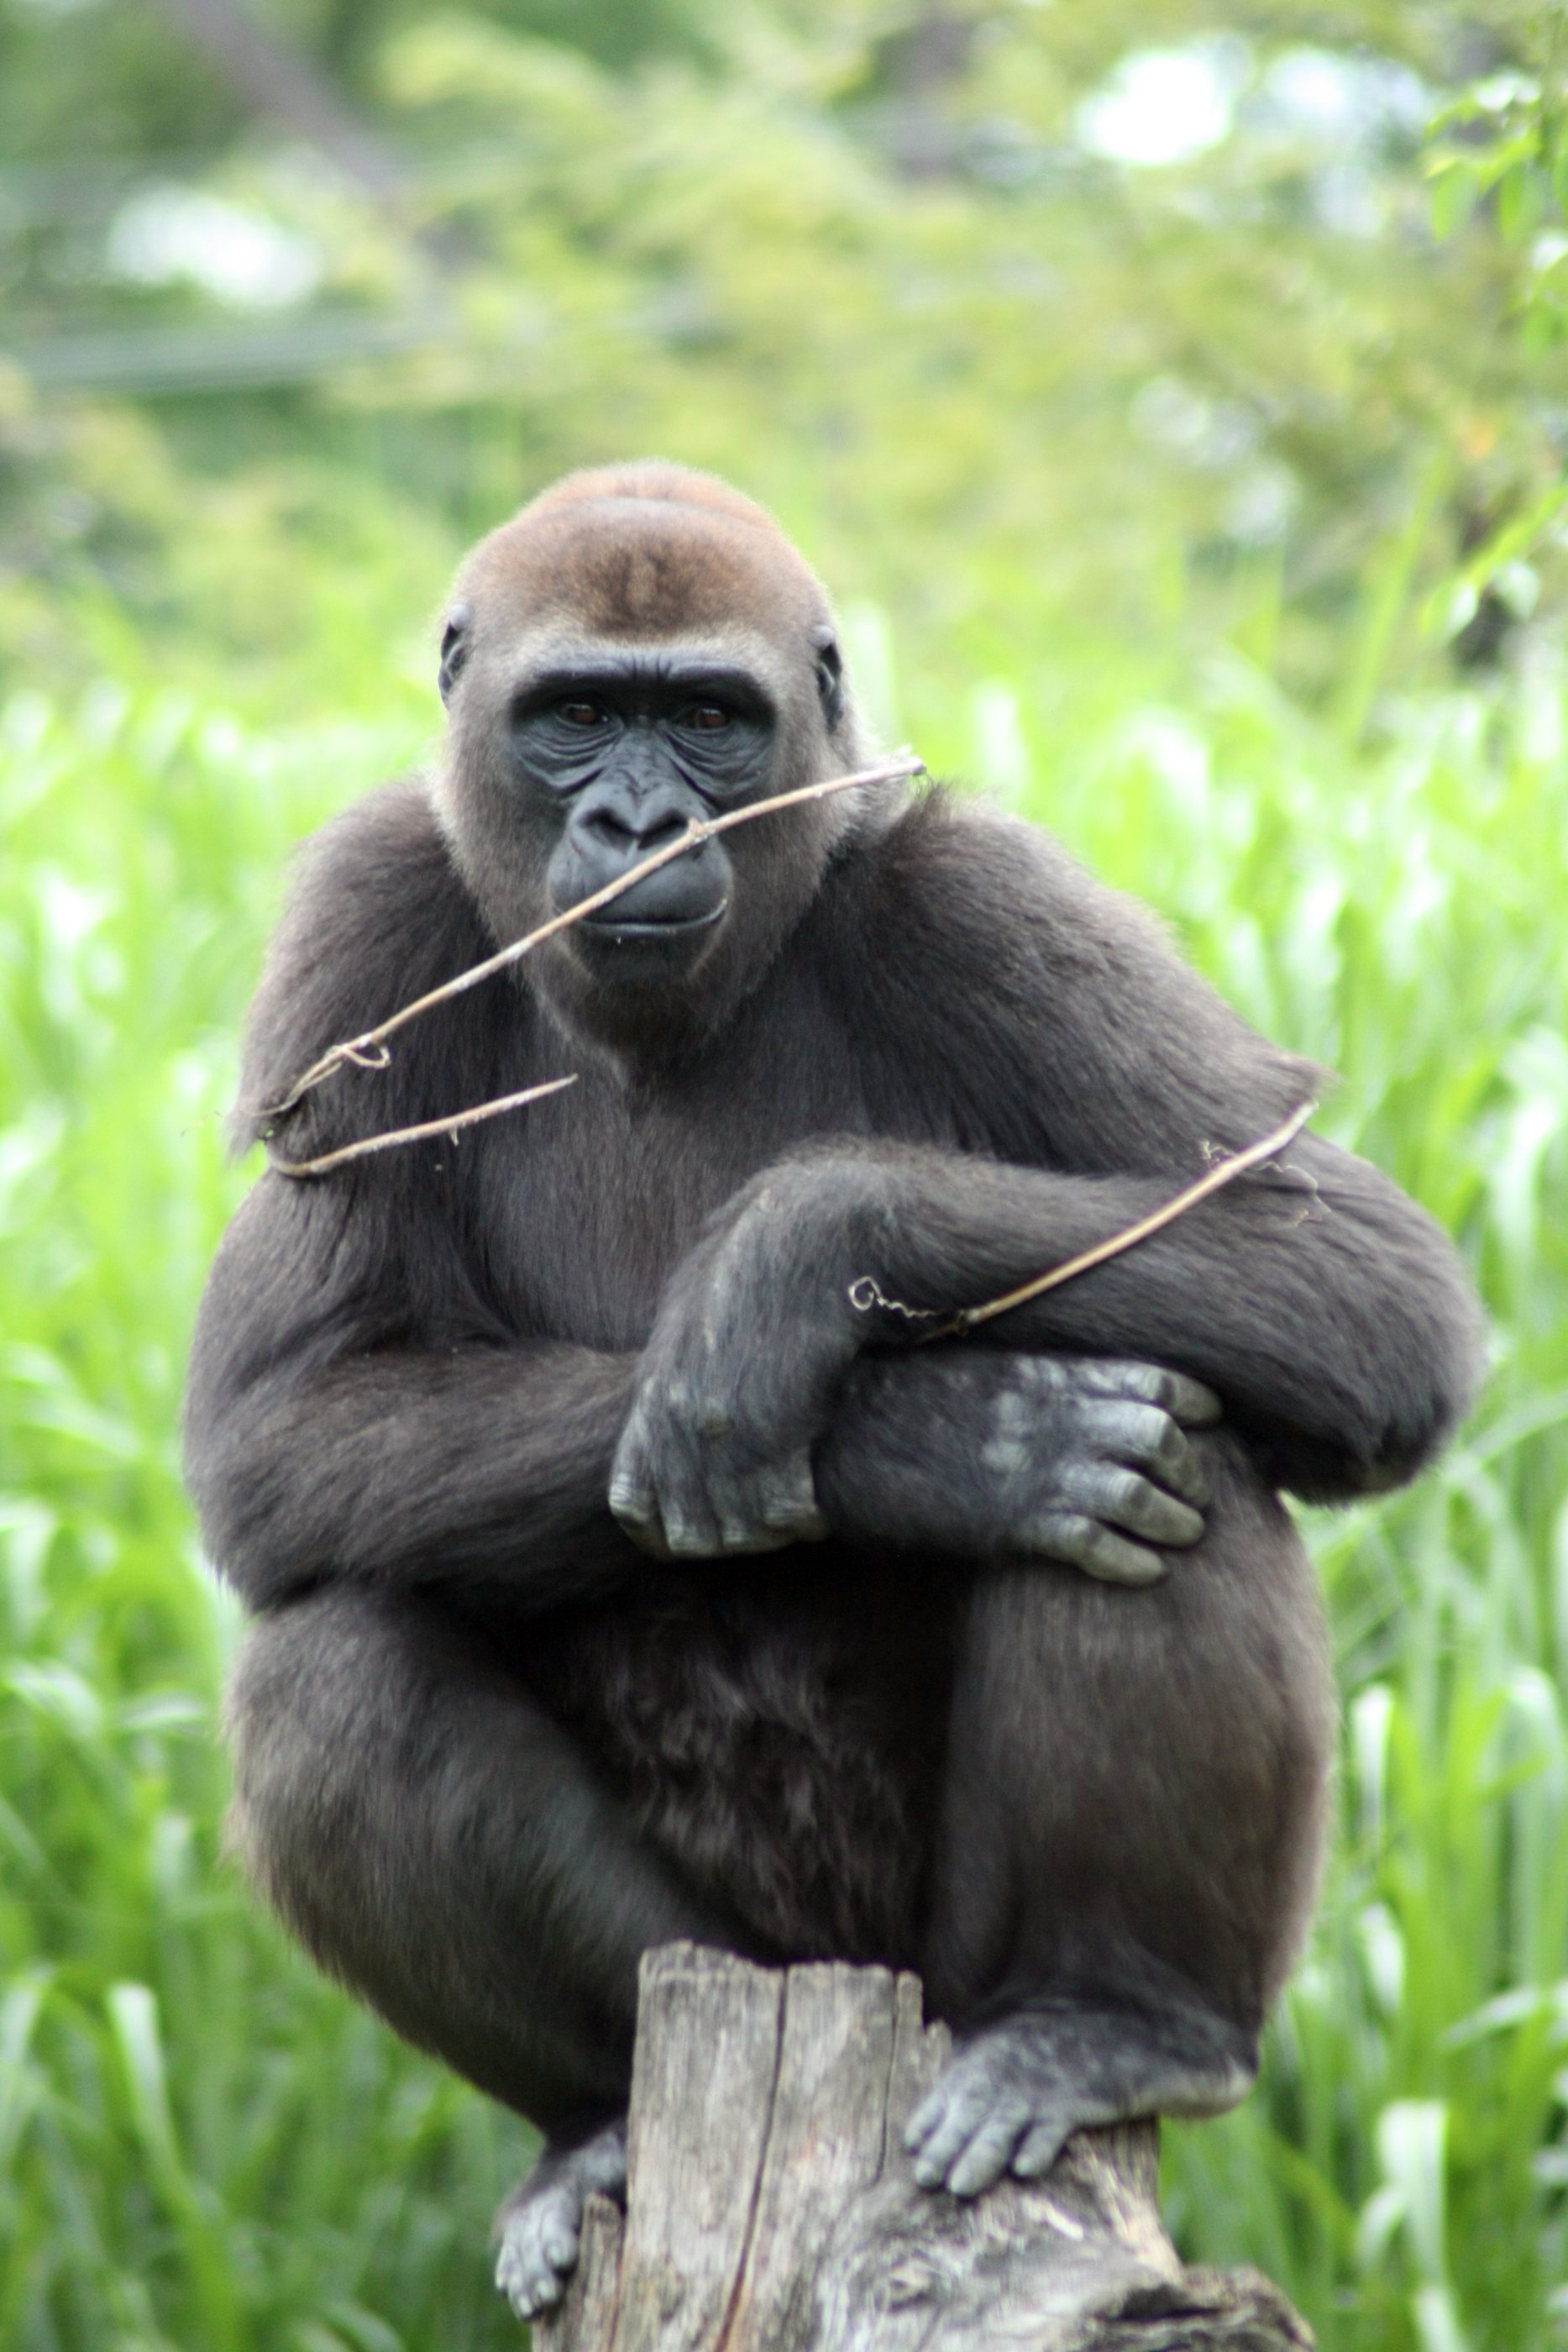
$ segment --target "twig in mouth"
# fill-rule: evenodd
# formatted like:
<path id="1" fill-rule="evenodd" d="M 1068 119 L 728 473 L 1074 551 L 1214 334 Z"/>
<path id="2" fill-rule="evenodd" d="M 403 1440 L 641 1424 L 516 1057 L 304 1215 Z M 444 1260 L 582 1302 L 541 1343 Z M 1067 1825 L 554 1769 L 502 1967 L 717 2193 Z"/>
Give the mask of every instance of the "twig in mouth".
<path id="1" fill-rule="evenodd" d="M 295 1109 L 305 1095 L 344 1066 L 383 1069 L 390 1060 L 386 1040 L 420 1014 L 479 984 L 623 894 L 636 882 L 707 840 L 765 814 L 813 802 L 850 788 L 912 777 L 925 772 L 925 763 L 912 754 L 904 754 L 870 768 L 793 789 L 706 820 L 693 820 L 684 834 L 574 906 L 405 1005 L 373 1028 L 329 1047 L 297 1079 L 283 1097 L 262 1109 L 262 1118 L 278 1120 Z M 386 1140 L 402 1140 L 417 1130 L 403 1130 Z M 478 1108 L 486 1110 L 511 1106 L 508 1101 Z M 282 1171 L 289 1163 L 273 1162 Z"/>

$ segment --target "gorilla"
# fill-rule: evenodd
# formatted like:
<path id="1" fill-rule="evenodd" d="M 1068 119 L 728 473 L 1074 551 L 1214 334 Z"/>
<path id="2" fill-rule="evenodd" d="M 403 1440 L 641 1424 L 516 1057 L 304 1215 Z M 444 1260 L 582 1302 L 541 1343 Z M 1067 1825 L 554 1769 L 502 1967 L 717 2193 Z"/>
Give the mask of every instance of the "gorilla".
<path id="1" fill-rule="evenodd" d="M 702 818 L 862 766 L 870 753 L 822 587 L 767 514 L 716 478 L 651 462 L 569 477 L 480 543 L 461 572 L 442 643 L 446 745 L 434 775 L 371 794 L 308 847 L 249 1018 L 236 1133 L 305 1158 L 577 1072 L 551 1101 L 295 1181 L 274 1167 L 250 1192 L 216 1257 L 193 1348 L 188 1467 L 210 1555 L 255 1614 L 230 1690 L 236 1843 L 259 1887 L 316 1958 L 406 2037 L 544 2129 L 545 2157 L 502 2211 L 499 2283 L 526 2316 L 562 2293 L 588 2190 L 621 2189 L 638 1958 L 652 1944 L 689 1937 L 775 1963 L 825 1957 L 915 1968 L 956 2036 L 953 2064 L 910 2126 L 915 2177 L 962 2197 L 1045 2170 L 1079 2125 L 1228 2107 L 1254 2078 L 1260 2028 L 1304 1935 L 1319 1863 L 1333 1716 L 1319 1599 L 1280 1490 L 1325 1503 L 1387 1489 L 1427 1464 L 1468 1402 L 1480 1355 L 1478 1315 L 1457 1258 L 1433 1223 L 1368 1164 L 1309 1135 L 1128 1251 L 960 1339 L 940 1323 L 1123 1230 L 1317 1094 L 1322 1074 L 1254 1035 L 1178 958 L 1146 913 L 1093 882 L 1042 833 L 977 803 L 877 782 L 704 840 L 508 970 L 423 1013 L 378 1061 L 298 1092 L 312 1059 L 614 880 Z"/>

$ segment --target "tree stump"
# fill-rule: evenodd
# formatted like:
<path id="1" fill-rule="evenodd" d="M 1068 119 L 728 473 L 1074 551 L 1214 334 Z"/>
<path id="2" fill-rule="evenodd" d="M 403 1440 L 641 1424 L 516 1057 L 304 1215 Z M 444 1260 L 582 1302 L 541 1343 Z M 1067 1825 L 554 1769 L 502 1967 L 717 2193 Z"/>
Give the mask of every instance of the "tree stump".
<path id="1" fill-rule="evenodd" d="M 1044 2182 L 1005 2181 L 971 2202 L 918 2189 L 901 2141 L 904 2123 L 949 2053 L 947 2029 L 923 2023 L 920 1980 L 879 1969 L 821 1964 L 769 1972 L 709 1948 L 673 1944 L 643 1958 L 630 2123 L 627 2215 L 601 2197 L 590 2200 L 578 2268 L 563 2305 L 534 2326 L 537 2352 L 967 2352 L 980 2346 L 1060 2352 L 1310 2352 L 1313 2337 L 1276 2289 L 1258 2274 L 1183 2269 L 1157 2210 L 1157 2126 L 1140 2124 L 1077 2134 Z"/>

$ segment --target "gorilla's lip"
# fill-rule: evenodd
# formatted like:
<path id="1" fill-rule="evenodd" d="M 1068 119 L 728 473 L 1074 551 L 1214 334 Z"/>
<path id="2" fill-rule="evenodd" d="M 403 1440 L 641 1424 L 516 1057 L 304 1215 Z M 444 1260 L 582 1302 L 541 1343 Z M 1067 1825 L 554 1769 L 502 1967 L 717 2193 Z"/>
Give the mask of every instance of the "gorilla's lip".
<path id="1" fill-rule="evenodd" d="M 703 931 L 721 920 L 730 908 L 727 896 L 712 908 L 695 916 L 674 916 L 663 918 L 618 919 L 612 906 L 600 914 L 582 919 L 580 929 L 604 937 L 625 939 L 667 940 Z"/>

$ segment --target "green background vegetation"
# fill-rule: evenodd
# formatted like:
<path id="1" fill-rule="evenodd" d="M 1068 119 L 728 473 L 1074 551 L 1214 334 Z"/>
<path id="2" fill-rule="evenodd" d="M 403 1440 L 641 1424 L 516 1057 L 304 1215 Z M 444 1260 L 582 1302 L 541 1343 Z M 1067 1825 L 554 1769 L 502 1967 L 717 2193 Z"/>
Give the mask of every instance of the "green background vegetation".
<path id="1" fill-rule="evenodd" d="M 1496 1371 L 1466 1438 L 1416 1493 L 1309 1525 L 1331 1600 L 1344 1706 L 1340 1837 L 1315 1941 L 1270 2038 L 1264 2086 L 1235 2117 L 1167 2134 L 1168 2210 L 1187 2252 L 1270 2270 L 1336 2352 L 1536 2352 L 1568 2343 L 1568 1252 L 1563 464 L 1568 410 L 1561 10 L 1380 4 L 1202 9 L 1165 0 L 915 6 L 910 0 L 514 0 L 444 14 L 398 0 L 251 0 L 275 80 L 216 46 L 232 7 L 0 0 L 0 2342 L 21 2352 L 422 2352 L 517 2341 L 485 2278 L 484 2220 L 530 2147 L 527 2131 L 397 2045 L 284 1947 L 223 1862 L 216 1696 L 237 1616 L 203 1571 L 178 1480 L 176 1416 L 184 1336 L 214 1236 L 254 1171 L 222 1158 L 235 1028 L 293 842 L 350 793 L 426 756 L 436 724 L 430 621 L 462 543 L 569 464 L 651 449 L 722 468 L 775 506 L 840 593 L 862 688 L 885 731 L 1051 824 L 1103 874 L 1152 900 L 1249 1019 L 1345 1073 L 1322 1124 L 1385 1164 L 1462 1239 L 1496 1319 Z M 1187 152 L 1130 158 L 1151 52 Z"/>

